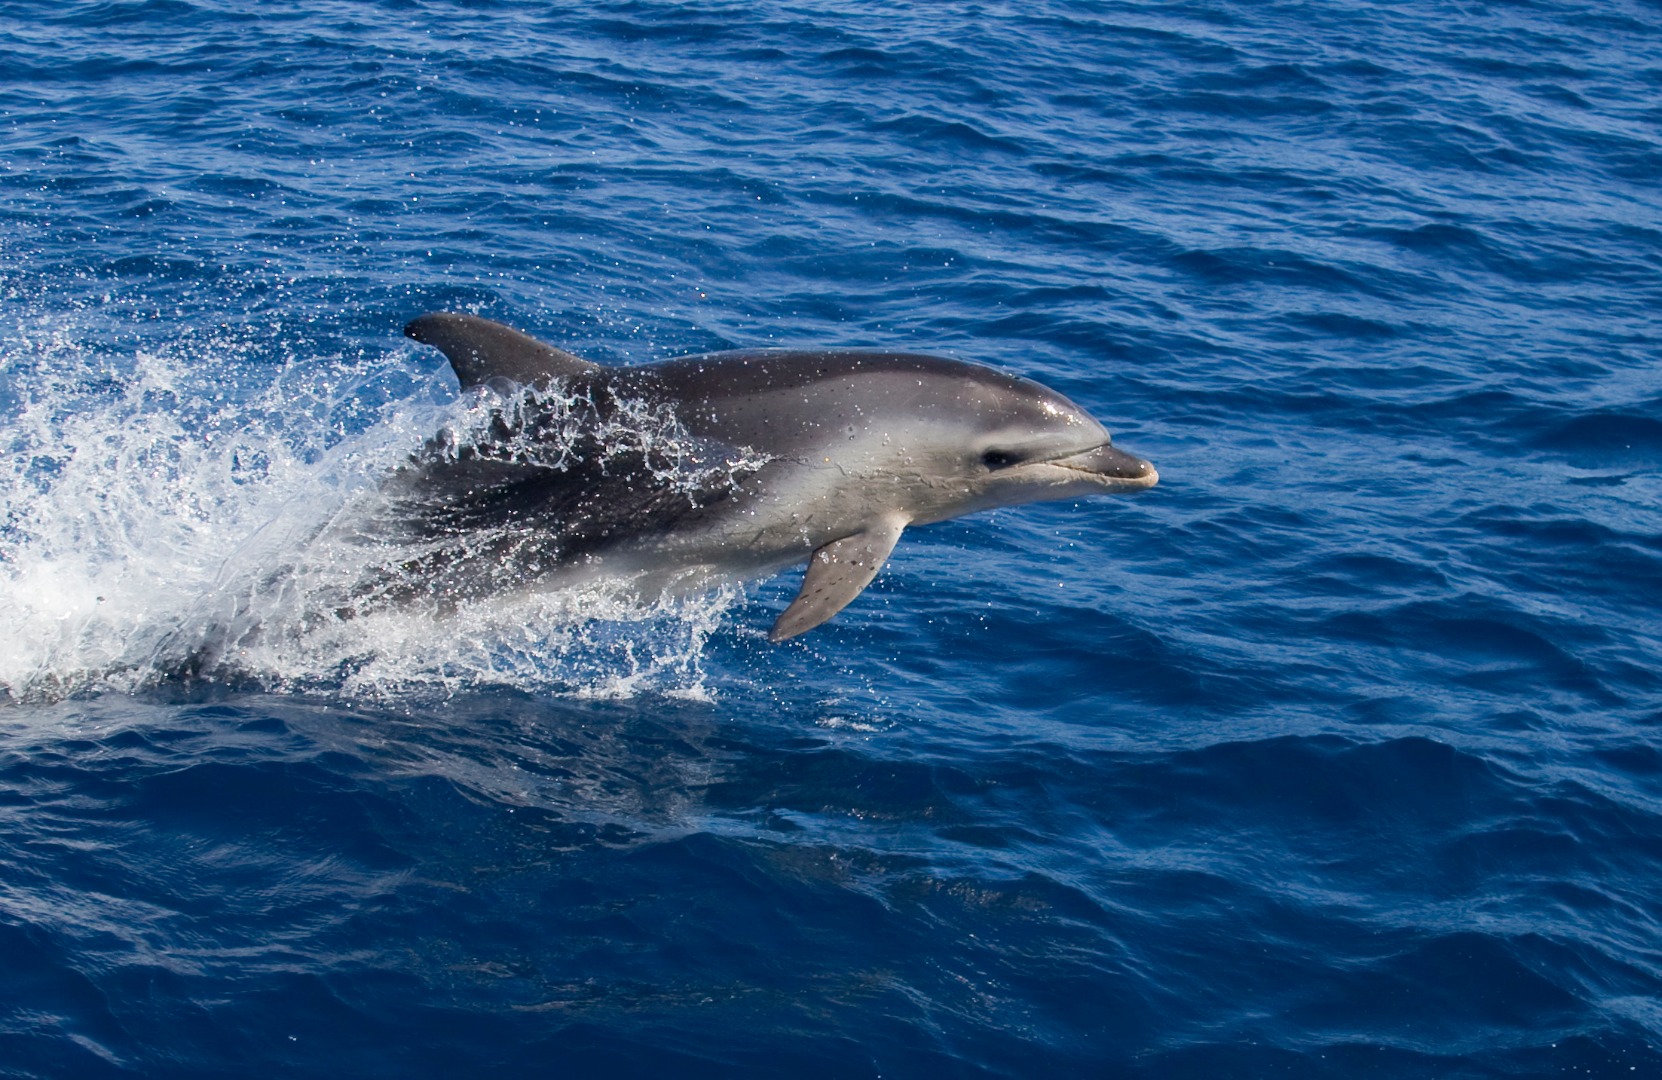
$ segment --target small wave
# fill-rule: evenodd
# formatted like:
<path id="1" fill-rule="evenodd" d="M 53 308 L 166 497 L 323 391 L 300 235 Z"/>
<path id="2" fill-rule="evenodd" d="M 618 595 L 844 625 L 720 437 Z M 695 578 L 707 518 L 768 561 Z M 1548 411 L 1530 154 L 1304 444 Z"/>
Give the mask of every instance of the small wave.
<path id="1" fill-rule="evenodd" d="M 1611 411 L 1601 411 L 1574 417 L 1556 424 L 1536 437 L 1532 442 L 1537 448 L 1563 458 L 1578 467 L 1606 470 L 1655 470 L 1662 466 L 1662 422 L 1647 416 Z"/>

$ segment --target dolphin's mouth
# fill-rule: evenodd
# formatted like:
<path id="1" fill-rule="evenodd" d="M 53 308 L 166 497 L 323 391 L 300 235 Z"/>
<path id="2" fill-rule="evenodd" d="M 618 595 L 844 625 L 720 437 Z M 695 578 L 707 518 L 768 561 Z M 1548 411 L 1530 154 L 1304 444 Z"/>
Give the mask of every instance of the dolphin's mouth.
<path id="1" fill-rule="evenodd" d="M 1131 490 L 1152 487 L 1159 481 L 1158 473 L 1150 462 L 1105 443 L 1088 451 L 1044 462 L 1044 464 L 1086 474 L 1108 487 L 1118 490 Z"/>

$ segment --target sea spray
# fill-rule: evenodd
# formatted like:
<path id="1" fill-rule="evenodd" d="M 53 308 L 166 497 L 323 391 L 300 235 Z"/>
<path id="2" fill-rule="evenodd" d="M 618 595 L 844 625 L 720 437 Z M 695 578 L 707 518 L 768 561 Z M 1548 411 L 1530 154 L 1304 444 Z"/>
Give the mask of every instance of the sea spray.
<path id="1" fill-rule="evenodd" d="M 361 697 L 399 696 L 490 685 L 588 696 L 625 695 L 648 689 L 697 697 L 705 693 L 698 663 L 706 638 L 741 593 L 731 586 L 691 601 L 640 598 L 612 586 L 442 598 L 399 581 L 400 604 L 375 604 L 365 582 L 416 562 L 420 552 L 392 527 L 382 482 L 437 446 L 467 446 L 520 404 L 488 394 L 455 395 L 446 373 L 414 379 L 408 351 L 398 347 L 379 355 L 298 357 L 270 369 L 225 362 L 238 341 L 206 338 L 114 356 L 86 347 L 63 328 L 27 332 L 0 359 L 6 401 L 0 484 L 6 507 L 0 535 L 0 692 L 13 701 L 40 700 L 103 690 L 132 691 L 177 678 L 211 678 Z M 590 455 L 645 455 L 660 465 L 658 481 L 696 493 L 706 476 L 696 449 L 679 443 L 665 418 L 644 414 L 590 437 Z M 558 457 L 578 445 L 574 428 L 539 449 Z M 236 366 L 242 382 L 223 379 Z"/>

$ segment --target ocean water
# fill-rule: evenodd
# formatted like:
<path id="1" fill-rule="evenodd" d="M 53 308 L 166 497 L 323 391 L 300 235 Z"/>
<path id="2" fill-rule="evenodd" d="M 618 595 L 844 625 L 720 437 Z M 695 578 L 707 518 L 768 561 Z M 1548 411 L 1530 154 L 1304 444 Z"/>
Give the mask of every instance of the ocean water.
<path id="1" fill-rule="evenodd" d="M 1653 1 L 798 3 L 23 2 L 0 7 L 0 1076 L 1630 1077 L 1662 1075 L 1662 7 Z M 405 320 L 435 309 L 473 310 L 610 365 L 747 346 L 867 346 L 947 353 L 1040 379 L 1081 403 L 1163 476 L 1138 496 L 1015 508 L 909 531 L 875 585 L 832 622 L 781 647 L 764 639 L 800 574 L 648 607 L 593 593 L 501 598 L 439 618 L 408 610 L 340 623 L 277 570 L 351 574 L 351 555 L 312 542 L 435 431 L 475 410 L 437 354 L 400 336 Z M 168 658 L 237 611 L 283 627 L 210 682 L 181 680 Z"/>

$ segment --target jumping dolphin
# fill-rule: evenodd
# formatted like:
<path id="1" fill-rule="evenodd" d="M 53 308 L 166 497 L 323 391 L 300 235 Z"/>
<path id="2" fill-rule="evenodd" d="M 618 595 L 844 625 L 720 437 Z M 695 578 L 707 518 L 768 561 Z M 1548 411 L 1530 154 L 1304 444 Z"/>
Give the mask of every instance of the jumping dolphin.
<path id="1" fill-rule="evenodd" d="M 427 553 L 403 563 L 404 577 L 450 597 L 604 574 L 638 582 L 641 588 L 685 591 L 724 579 L 756 578 L 808 561 L 800 592 L 771 628 L 770 640 L 783 641 L 824 623 L 852 601 L 875 576 L 906 526 L 940 521 L 992 507 L 1149 488 L 1159 479 L 1150 463 L 1113 447 L 1104 427 L 1067 398 L 1035 382 L 981 366 L 928 355 L 860 350 L 718 352 L 634 367 L 604 368 L 490 320 L 459 313 L 432 313 L 409 322 L 404 334 L 445 354 L 465 390 L 484 386 L 498 393 L 489 423 L 466 435 L 438 436 L 386 486 Z"/>

